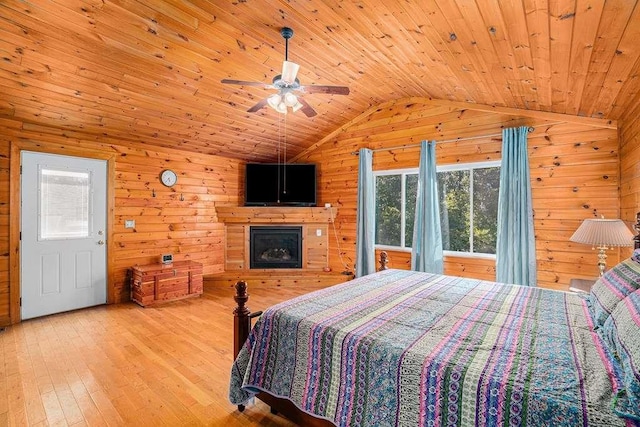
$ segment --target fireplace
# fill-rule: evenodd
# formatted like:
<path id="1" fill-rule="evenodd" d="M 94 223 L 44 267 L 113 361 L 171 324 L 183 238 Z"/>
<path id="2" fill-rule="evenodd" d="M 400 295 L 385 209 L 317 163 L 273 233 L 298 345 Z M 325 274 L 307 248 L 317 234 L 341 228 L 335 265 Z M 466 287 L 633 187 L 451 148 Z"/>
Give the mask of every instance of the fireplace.
<path id="1" fill-rule="evenodd" d="M 302 226 L 250 226 L 250 269 L 275 268 L 302 268 Z"/>

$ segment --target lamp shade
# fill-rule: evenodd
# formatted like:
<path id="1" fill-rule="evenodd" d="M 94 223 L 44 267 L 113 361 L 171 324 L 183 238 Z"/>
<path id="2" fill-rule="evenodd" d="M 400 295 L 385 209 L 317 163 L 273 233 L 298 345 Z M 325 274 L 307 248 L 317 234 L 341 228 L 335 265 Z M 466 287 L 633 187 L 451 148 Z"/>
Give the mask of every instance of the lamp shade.
<path id="1" fill-rule="evenodd" d="M 297 64 L 286 60 L 283 63 L 281 78 L 286 84 L 293 84 L 296 79 L 297 73 L 300 67 L 301 66 Z"/>
<path id="2" fill-rule="evenodd" d="M 292 107 L 298 103 L 298 100 L 296 96 L 291 92 L 286 92 L 284 95 L 283 100 L 286 106 L 288 107 Z"/>
<path id="3" fill-rule="evenodd" d="M 275 108 L 275 110 L 279 113 L 283 114 L 287 114 L 287 108 L 284 102 L 280 102 Z"/>
<path id="4" fill-rule="evenodd" d="M 295 112 L 302 108 L 303 106 L 303 104 L 297 100 L 296 99 L 296 104 L 292 106 L 292 111 Z"/>
<path id="5" fill-rule="evenodd" d="M 271 94 L 267 99 L 268 105 L 275 109 L 277 109 L 278 105 L 281 103 L 282 99 L 282 97 L 278 94 Z"/>
<path id="6" fill-rule="evenodd" d="M 569 241 L 591 245 L 595 247 L 599 247 L 606 246 L 610 247 L 615 246 L 633 246 L 633 235 L 627 226 L 619 219 L 585 219 L 578 229 L 574 232 Z"/>

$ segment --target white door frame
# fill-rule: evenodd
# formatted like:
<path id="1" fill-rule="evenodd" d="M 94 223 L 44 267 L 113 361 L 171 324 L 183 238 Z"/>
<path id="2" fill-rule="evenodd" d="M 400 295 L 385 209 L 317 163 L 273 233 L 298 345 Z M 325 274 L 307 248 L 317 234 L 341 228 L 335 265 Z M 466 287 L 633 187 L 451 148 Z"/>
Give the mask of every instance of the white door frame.
<path id="1" fill-rule="evenodd" d="M 11 324 L 19 323 L 21 319 L 20 298 L 21 293 L 20 272 L 20 225 L 21 213 L 20 162 L 22 150 L 88 158 L 106 160 L 107 164 L 107 210 L 106 214 L 107 226 L 105 235 L 107 243 L 106 265 L 107 269 L 107 304 L 115 303 L 115 290 L 114 283 L 115 271 L 113 263 L 115 247 L 113 237 L 114 233 L 113 229 L 115 205 L 115 165 L 116 153 L 107 152 L 71 146 L 61 146 L 57 144 L 39 143 L 31 141 L 12 141 L 10 157 L 10 195 L 9 210 L 10 224 L 9 247 L 9 270 L 10 292 L 9 296 Z"/>

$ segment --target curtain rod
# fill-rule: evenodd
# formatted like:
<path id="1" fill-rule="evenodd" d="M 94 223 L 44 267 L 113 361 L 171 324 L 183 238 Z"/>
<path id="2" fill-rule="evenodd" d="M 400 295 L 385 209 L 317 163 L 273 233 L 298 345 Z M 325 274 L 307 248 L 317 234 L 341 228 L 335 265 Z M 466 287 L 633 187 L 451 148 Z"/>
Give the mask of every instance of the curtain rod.
<path id="1" fill-rule="evenodd" d="M 440 141 L 436 140 L 436 143 L 443 143 L 464 141 L 478 139 L 502 136 L 502 133 L 498 134 L 493 134 L 479 135 L 471 137 L 460 138 L 445 140 Z M 373 149 L 371 150 L 373 153 L 381 151 L 389 151 L 393 150 L 419 147 L 421 146 L 420 142 L 415 144 L 411 144 L 386 148 Z M 555 123 L 547 123 L 535 126 L 528 127 L 528 134 L 534 131 L 536 127 L 553 125 L 565 123 L 566 122 L 557 122 Z M 350 153 L 353 155 L 359 155 L 359 151 L 354 151 Z"/>

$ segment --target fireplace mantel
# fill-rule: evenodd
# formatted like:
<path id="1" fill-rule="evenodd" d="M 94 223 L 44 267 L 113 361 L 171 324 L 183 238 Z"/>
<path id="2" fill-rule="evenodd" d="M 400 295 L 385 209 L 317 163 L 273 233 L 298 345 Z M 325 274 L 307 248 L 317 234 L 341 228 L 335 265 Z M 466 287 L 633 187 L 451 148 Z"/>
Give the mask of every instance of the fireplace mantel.
<path id="1" fill-rule="evenodd" d="M 296 286 L 315 287 L 324 287 L 350 280 L 352 276 L 328 270 L 329 264 L 329 238 L 333 220 L 336 218 L 337 209 L 320 207 L 249 207 L 217 206 L 216 210 L 219 221 L 225 224 L 225 250 L 224 255 L 225 271 L 207 278 L 208 283 L 219 286 L 233 286 L 238 279 L 248 281 L 252 287 Z M 250 269 L 249 251 L 251 226 L 272 226 L 284 225 L 289 226 L 301 225 L 303 239 L 302 246 L 303 258 L 302 269 Z"/>
<path id="2" fill-rule="evenodd" d="M 290 269 L 297 271 L 322 271 L 328 267 L 328 240 L 331 223 L 336 214 L 336 210 L 322 207 L 243 207 L 223 206 L 216 208 L 218 219 L 225 224 L 225 272 L 257 270 L 250 268 L 250 256 L 249 252 L 250 230 L 252 226 L 266 225 L 271 226 L 299 225 L 302 229 L 302 269 Z M 277 270 L 271 269 L 262 269 L 265 273 Z"/>
<path id="3" fill-rule="evenodd" d="M 307 223 L 324 224 L 330 223 L 336 214 L 336 208 L 312 207 L 245 207 L 217 206 L 216 211 L 219 221 L 225 223 L 248 224 L 254 223 L 267 224 L 283 224 L 290 223 L 303 224 Z"/>

